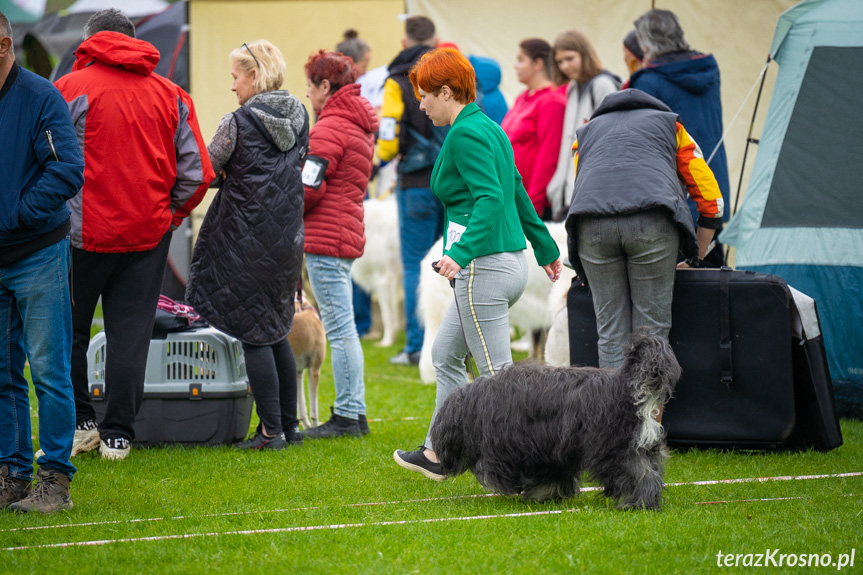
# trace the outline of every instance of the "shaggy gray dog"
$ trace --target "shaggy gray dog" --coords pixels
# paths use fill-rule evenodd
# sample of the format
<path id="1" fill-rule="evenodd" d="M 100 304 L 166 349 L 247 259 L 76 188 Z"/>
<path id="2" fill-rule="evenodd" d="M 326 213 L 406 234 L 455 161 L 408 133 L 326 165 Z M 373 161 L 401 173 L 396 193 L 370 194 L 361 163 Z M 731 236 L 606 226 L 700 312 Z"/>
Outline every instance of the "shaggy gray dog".
<path id="1" fill-rule="evenodd" d="M 470 470 L 485 488 L 501 494 L 519 494 L 526 499 L 540 501 L 571 498 L 579 492 L 580 477 L 584 471 L 603 485 L 605 495 L 618 501 L 618 508 L 659 509 L 663 488 L 664 432 L 654 417 L 670 397 L 681 375 L 681 369 L 668 342 L 639 329 L 633 336 L 622 367 L 615 369 L 549 367 L 531 363 L 521 363 L 462 387 L 448 398 L 437 414 L 431 432 L 432 445 L 446 474 L 455 476 Z"/>

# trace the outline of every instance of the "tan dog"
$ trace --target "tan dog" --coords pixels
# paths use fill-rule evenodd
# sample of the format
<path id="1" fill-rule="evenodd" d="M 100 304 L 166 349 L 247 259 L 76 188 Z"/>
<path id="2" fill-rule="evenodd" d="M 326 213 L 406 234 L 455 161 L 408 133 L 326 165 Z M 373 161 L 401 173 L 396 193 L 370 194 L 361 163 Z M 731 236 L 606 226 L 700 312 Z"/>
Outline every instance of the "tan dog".
<path id="1" fill-rule="evenodd" d="M 297 393 L 298 417 L 305 430 L 318 425 L 319 421 L 318 390 L 320 371 L 326 356 L 326 335 L 318 311 L 304 299 L 295 302 L 296 309 L 291 331 L 287 337 L 295 358 L 297 371 Z M 309 400 L 307 409 L 305 393 L 304 373 L 307 369 L 309 374 L 308 381 Z"/>

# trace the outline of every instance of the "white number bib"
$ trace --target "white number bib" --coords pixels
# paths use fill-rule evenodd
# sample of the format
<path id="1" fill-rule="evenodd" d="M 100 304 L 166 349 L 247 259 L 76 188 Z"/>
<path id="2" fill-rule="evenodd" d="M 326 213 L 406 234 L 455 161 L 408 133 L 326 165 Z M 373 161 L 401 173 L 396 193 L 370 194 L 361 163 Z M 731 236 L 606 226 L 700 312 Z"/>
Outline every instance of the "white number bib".
<path id="1" fill-rule="evenodd" d="M 449 250 L 453 244 L 457 243 L 466 229 L 466 226 L 449 221 L 447 227 L 447 233 L 445 245 L 445 250 Z"/>
<path id="2" fill-rule="evenodd" d="M 316 189 L 320 187 L 323 182 L 326 169 L 328 164 L 328 160 L 312 155 L 308 155 L 303 166 L 302 175 L 302 183 L 306 186 Z"/>

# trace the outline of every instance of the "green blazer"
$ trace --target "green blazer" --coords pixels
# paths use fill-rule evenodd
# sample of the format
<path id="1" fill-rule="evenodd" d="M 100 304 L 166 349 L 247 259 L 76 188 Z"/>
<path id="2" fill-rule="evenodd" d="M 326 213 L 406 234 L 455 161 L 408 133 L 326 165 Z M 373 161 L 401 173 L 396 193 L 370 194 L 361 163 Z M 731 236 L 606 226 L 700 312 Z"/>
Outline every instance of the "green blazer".
<path id="1" fill-rule="evenodd" d="M 475 258 L 495 253 L 518 251 L 526 249 L 525 235 L 530 241 L 538 263 L 545 266 L 559 257 L 559 250 L 544 224 L 537 215 L 523 185 L 522 178 L 516 168 L 511 145 L 504 131 L 483 113 L 476 104 L 471 103 L 461 111 L 452 125 L 440 151 L 431 176 L 432 191 L 445 207 L 444 252 L 462 267 L 466 267 Z"/>

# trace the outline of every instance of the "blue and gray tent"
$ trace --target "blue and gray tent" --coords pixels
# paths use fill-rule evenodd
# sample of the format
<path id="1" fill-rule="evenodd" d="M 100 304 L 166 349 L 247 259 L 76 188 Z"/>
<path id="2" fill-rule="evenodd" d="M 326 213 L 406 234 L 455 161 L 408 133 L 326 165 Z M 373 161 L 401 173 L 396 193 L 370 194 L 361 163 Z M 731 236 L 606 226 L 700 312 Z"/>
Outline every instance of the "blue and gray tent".
<path id="1" fill-rule="evenodd" d="M 745 199 L 720 239 L 737 249 L 736 268 L 779 275 L 791 285 L 816 299 L 838 407 L 843 414 L 863 416 L 863 110 L 863 3 L 859 0 L 806 0 L 785 11 L 779 18 L 770 53 L 779 70 Z"/>

